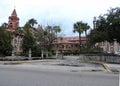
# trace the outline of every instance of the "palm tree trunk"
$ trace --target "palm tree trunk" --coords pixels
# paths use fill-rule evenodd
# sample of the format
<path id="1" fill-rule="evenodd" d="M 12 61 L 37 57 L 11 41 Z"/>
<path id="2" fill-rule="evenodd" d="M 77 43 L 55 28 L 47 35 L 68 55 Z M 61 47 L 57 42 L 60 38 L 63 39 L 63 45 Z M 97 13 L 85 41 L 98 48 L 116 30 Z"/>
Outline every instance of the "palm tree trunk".
<path id="1" fill-rule="evenodd" d="M 79 44 L 80 55 L 81 53 L 81 33 L 79 33 L 79 40 L 80 46 Z"/>
<path id="2" fill-rule="evenodd" d="M 85 31 L 86 39 L 86 44 L 87 54 L 88 52 L 88 42 L 87 35 L 87 31 Z"/>
<path id="3" fill-rule="evenodd" d="M 56 52 L 56 58 L 58 58 L 58 51 L 59 45 L 57 41 L 57 47 Z M 58 42 L 59 41 L 57 37 L 57 31 L 56 34 L 56 38 L 57 40 Z"/>

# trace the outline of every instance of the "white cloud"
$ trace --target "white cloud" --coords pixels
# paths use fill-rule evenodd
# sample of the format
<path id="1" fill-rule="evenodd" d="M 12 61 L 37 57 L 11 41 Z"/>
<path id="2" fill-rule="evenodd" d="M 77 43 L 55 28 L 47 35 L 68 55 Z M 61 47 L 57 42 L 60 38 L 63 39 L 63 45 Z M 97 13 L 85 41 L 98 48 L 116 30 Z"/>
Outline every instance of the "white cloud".
<path id="1" fill-rule="evenodd" d="M 19 18 L 20 18 L 20 25 L 24 25 L 27 20 L 31 18 L 35 18 L 39 23 L 40 24 L 44 25 L 49 24 L 56 24 L 61 25 L 61 26 L 65 33 L 69 35 L 68 32 L 71 33 L 72 33 L 72 29 L 73 29 L 72 25 L 77 21 L 81 21 L 87 22 L 92 28 L 92 20 L 94 16 L 98 16 L 107 12 L 107 9 L 111 8 L 109 7 L 114 7 L 119 6 L 120 0 L 2 0 L 0 3 L 1 4 L 0 13 L 2 13 L 1 16 L 2 17 L 0 21 L 0 23 L 5 22 L 7 22 L 8 16 L 10 16 L 11 12 L 14 8 L 14 6 L 16 6 L 16 10 Z"/>

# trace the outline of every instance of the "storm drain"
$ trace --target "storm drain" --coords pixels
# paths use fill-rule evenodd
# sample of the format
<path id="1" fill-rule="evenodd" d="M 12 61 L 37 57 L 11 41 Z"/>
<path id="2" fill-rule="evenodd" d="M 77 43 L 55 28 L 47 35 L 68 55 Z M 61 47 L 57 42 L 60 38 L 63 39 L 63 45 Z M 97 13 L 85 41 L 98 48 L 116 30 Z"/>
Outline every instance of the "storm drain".
<path id="1" fill-rule="evenodd" d="M 78 72 L 78 70 L 70 70 L 70 72 Z"/>
<path id="2" fill-rule="evenodd" d="M 98 72 L 103 70 L 94 69 L 90 71 L 94 72 Z"/>
<path id="3" fill-rule="evenodd" d="M 116 69 L 112 69 L 110 70 L 114 73 L 119 73 L 120 71 Z"/>

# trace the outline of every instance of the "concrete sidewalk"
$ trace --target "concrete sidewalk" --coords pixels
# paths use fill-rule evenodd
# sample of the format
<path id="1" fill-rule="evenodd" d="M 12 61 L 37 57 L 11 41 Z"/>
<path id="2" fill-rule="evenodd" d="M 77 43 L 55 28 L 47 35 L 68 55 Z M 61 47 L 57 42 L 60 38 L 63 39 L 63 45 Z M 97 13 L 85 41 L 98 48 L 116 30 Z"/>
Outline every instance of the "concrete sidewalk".
<path id="1" fill-rule="evenodd" d="M 99 72 L 101 71 L 104 72 L 102 71 L 107 72 L 118 72 L 116 73 L 120 72 L 120 64 L 112 64 L 100 62 L 92 61 L 89 62 L 94 64 L 97 64 L 95 63 L 102 65 L 103 67 L 104 68 L 100 67 L 93 67 L 95 66 L 91 67 L 80 67 L 66 66 L 54 65 L 53 66 L 54 62 L 58 62 L 58 63 L 64 60 L 54 59 L 55 60 L 51 59 L 45 59 L 43 60 L 34 60 L 20 61 L 0 61 L 0 64 L 6 65 L 10 65 L 15 66 L 13 65 L 20 67 L 20 66 L 23 67 L 30 67 L 37 68 L 35 67 L 46 69 L 62 70 L 69 70 L 84 71 L 95 71 L 93 72 L 98 71 L 96 72 L 100 71 Z M 46 65 L 44 64 L 40 64 L 32 65 L 35 63 L 41 63 L 42 62 L 46 62 L 49 63 L 47 62 L 51 63 Z"/>
<path id="2" fill-rule="evenodd" d="M 41 69 L 56 70 L 60 70 L 64 71 L 62 70 L 67 71 L 87 71 L 102 72 L 106 72 L 106 70 L 102 67 L 89 66 L 83 67 L 85 66 L 76 67 L 72 66 L 68 66 L 58 65 L 64 60 L 58 60 L 60 59 L 56 60 L 58 59 L 54 60 L 46 59 L 44 60 L 36 60 L 22 61 L 1 61 L 0 63 L 4 66 L 5 65 L 13 67 L 17 67 L 28 68 L 36 68 Z"/>
<path id="3" fill-rule="evenodd" d="M 104 68 L 100 67 L 81 67 L 83 66 L 79 67 L 67 66 L 63 66 L 57 65 L 55 64 L 54 66 L 54 63 L 50 64 L 46 64 L 42 63 L 42 64 L 37 63 L 39 64 L 34 63 L 36 64 L 32 63 L 34 64 L 28 63 L 24 63 L 24 64 L 10 65 L 0 65 L 0 67 L 4 67 L 3 66 L 8 68 L 12 68 L 21 69 L 22 68 L 23 69 L 38 70 L 42 70 L 57 71 L 62 71 L 66 72 L 64 71 L 73 72 L 106 72 L 106 70 Z"/>
<path id="4" fill-rule="evenodd" d="M 119 72 L 120 74 L 120 64 L 115 64 L 105 63 L 111 71 L 112 72 Z"/>

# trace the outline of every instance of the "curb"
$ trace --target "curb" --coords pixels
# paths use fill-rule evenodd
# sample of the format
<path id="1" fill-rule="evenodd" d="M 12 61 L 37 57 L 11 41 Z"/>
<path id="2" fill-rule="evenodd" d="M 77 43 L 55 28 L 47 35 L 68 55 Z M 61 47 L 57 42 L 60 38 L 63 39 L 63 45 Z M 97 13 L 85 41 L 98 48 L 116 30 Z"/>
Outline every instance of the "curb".
<path id="1" fill-rule="evenodd" d="M 50 62 L 48 61 L 53 62 L 57 62 L 61 60 L 28 60 L 26 61 L 0 61 L 0 64 L 18 64 L 29 63 L 42 62 Z"/>
<path id="2" fill-rule="evenodd" d="M 109 68 L 104 62 L 92 61 L 87 61 L 91 63 L 101 64 L 107 72 L 111 73 L 112 72 Z"/>

